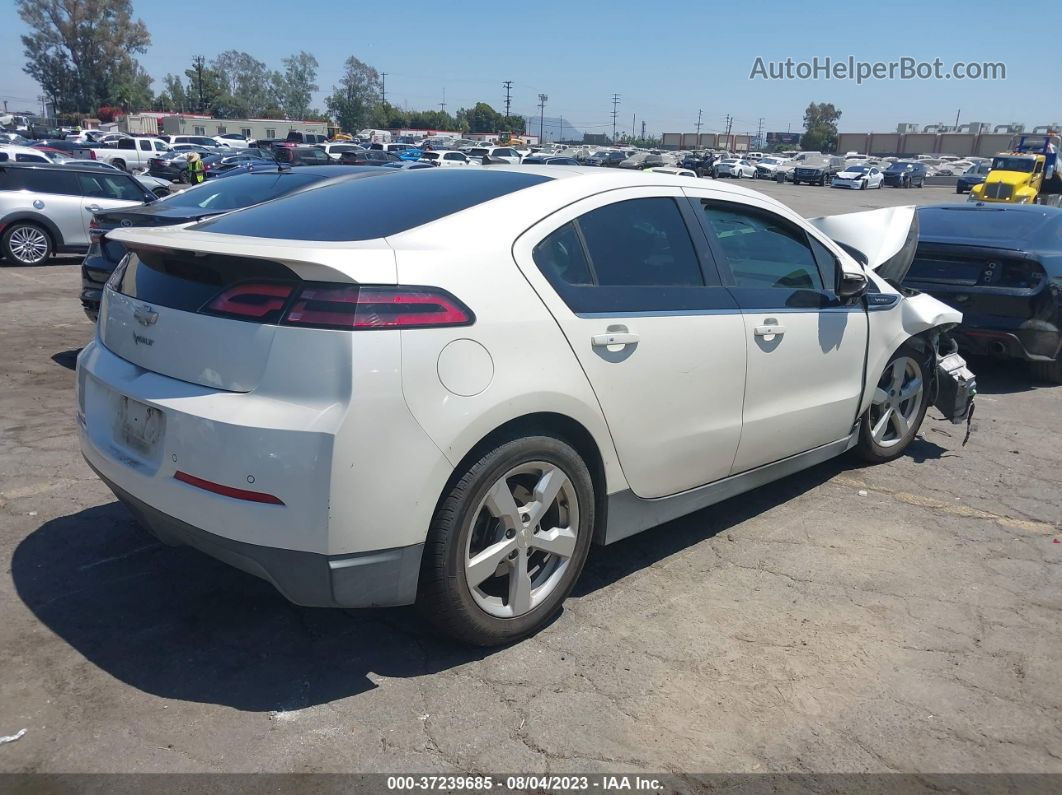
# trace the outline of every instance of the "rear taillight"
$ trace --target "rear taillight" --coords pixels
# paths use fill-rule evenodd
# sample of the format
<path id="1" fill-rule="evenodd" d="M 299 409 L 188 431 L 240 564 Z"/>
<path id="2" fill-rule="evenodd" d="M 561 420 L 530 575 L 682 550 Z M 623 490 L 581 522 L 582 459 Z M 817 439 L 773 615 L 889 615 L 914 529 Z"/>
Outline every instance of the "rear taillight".
<path id="1" fill-rule="evenodd" d="M 347 285 L 314 285 L 303 287 L 283 319 L 282 324 L 342 329 L 414 328 L 470 325 L 474 319 L 471 311 L 453 296 L 443 291 L 429 288 L 391 287 L 362 287 Z"/>
<path id="2" fill-rule="evenodd" d="M 289 284 L 265 283 L 245 283 L 228 288 L 210 301 L 202 311 L 211 314 L 266 323 L 275 323 L 279 321 L 285 305 L 295 288 Z"/>
<path id="3" fill-rule="evenodd" d="M 254 322 L 313 328 L 356 330 L 392 328 L 424 328 L 471 325 L 475 319 L 472 311 L 455 297 L 442 289 L 423 287 L 392 287 L 310 282 L 295 285 L 286 283 L 248 282 L 227 288 L 206 304 L 201 311 L 207 314 Z"/>
<path id="4" fill-rule="evenodd" d="M 91 149 L 89 149 L 90 157 L 90 159 L 96 160 L 97 158 L 95 151 Z"/>

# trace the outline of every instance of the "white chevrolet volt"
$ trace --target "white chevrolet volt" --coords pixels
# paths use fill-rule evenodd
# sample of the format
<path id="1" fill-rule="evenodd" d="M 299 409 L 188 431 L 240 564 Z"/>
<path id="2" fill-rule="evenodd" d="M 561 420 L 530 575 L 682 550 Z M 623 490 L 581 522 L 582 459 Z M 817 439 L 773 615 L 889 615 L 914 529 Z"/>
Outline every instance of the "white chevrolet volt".
<path id="1" fill-rule="evenodd" d="M 129 251 L 104 290 L 97 335 L 78 357 L 77 416 L 85 459 L 146 528 L 161 540 L 193 547 L 272 583 L 300 605 L 346 607 L 416 604 L 439 629 L 475 644 L 498 644 L 532 633 L 556 614 L 580 573 L 592 542 L 607 544 L 856 448 L 870 461 L 890 461 L 911 442 L 931 401 L 958 423 L 972 407 L 973 378 L 942 340 L 962 315 L 929 296 L 896 289 L 878 271 L 904 271 L 917 241 L 910 207 L 806 221 L 771 198 L 720 181 L 696 186 L 684 177 L 621 170 L 508 166 L 402 172 L 321 187 L 188 226 L 112 232 Z"/>

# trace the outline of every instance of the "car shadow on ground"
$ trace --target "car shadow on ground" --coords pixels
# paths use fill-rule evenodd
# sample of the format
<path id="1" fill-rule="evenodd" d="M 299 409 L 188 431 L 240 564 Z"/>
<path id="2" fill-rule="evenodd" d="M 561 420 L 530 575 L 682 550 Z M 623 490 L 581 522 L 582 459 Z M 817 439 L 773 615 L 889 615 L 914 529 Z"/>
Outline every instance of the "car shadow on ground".
<path id="1" fill-rule="evenodd" d="M 76 369 L 77 358 L 82 348 L 77 348 L 56 353 L 51 356 L 52 361 L 67 369 L 72 370 Z"/>
<path id="2" fill-rule="evenodd" d="M 43 624 L 110 676 L 157 697 L 223 705 L 246 711 L 287 711 L 335 701 L 373 689 L 370 674 L 402 678 L 428 675 L 486 657 L 493 651 L 465 646 L 435 636 L 411 608 L 348 611 L 298 607 L 287 602 L 271 585 L 188 548 L 166 547 L 138 527 L 124 506 L 113 502 L 49 521 L 23 540 L 13 554 L 11 570 L 18 595 Z M 573 596 L 586 595 L 807 492 L 854 465 L 854 458 L 844 456 L 612 545 L 594 548 Z"/>
<path id="3" fill-rule="evenodd" d="M 1023 362 L 1016 360 L 987 357 L 971 357 L 968 362 L 969 369 L 976 375 L 978 393 L 987 395 L 1012 394 L 1056 386 L 1034 378 L 1028 366 Z"/>

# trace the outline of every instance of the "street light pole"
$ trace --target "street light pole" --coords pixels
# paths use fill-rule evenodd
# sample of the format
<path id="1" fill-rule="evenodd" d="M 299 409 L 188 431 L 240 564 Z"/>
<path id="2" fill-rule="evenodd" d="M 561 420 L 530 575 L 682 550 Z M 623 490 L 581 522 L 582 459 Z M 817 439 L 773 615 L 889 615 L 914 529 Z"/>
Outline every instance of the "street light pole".
<path id="1" fill-rule="evenodd" d="M 540 127 L 539 144 L 541 145 L 544 141 L 543 131 L 544 129 L 544 108 L 545 104 L 548 100 L 548 96 L 543 93 L 539 93 L 538 96 L 540 107 Z"/>

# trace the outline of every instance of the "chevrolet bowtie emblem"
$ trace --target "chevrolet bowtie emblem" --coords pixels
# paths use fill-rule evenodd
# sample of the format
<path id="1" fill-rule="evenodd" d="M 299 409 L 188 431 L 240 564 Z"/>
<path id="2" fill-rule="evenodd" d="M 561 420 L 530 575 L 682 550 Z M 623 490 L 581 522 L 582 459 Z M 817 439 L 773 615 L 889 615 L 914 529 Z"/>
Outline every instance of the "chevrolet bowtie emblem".
<path id="1" fill-rule="evenodd" d="M 147 305 L 136 307 L 133 314 L 135 319 L 143 326 L 153 326 L 157 321 L 160 314 Z"/>

